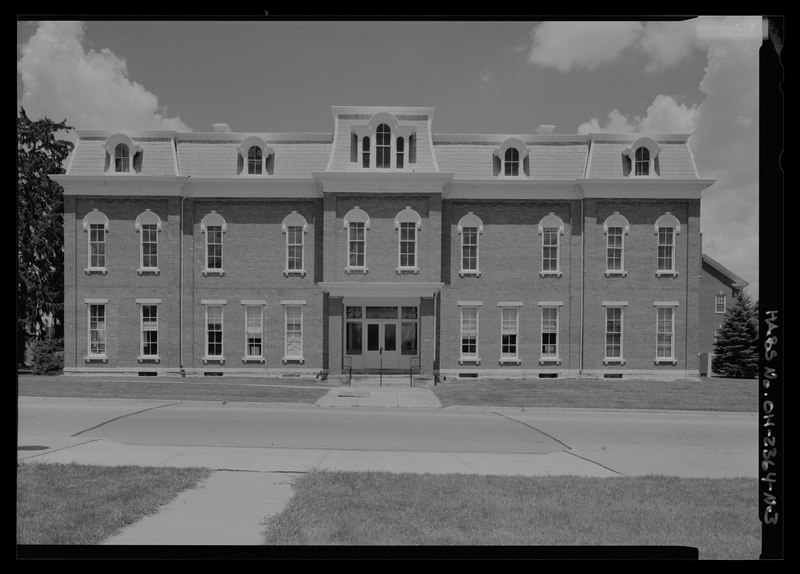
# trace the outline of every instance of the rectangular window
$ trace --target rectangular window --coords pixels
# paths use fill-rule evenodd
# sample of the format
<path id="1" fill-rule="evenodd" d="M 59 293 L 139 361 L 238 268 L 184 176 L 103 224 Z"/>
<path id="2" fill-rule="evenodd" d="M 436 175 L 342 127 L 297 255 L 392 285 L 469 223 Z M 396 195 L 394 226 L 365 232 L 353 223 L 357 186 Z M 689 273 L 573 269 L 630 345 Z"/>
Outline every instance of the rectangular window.
<path id="1" fill-rule="evenodd" d="M 206 231 L 207 265 L 207 269 L 222 269 L 222 226 L 207 226 Z"/>
<path id="2" fill-rule="evenodd" d="M 622 359 L 622 319 L 623 309 L 620 307 L 606 307 L 606 359 Z"/>
<path id="3" fill-rule="evenodd" d="M 401 170 L 404 166 L 404 139 L 400 136 L 396 141 L 396 162 L 397 164 L 396 167 Z"/>
<path id="4" fill-rule="evenodd" d="M 245 305 L 245 337 L 246 343 L 245 356 L 263 358 L 263 307 L 259 305 Z"/>
<path id="5" fill-rule="evenodd" d="M 501 359 L 516 359 L 518 355 L 518 309 L 514 307 L 501 308 Z"/>
<path id="6" fill-rule="evenodd" d="M 206 307 L 206 321 L 207 357 L 221 358 L 223 355 L 223 306 L 210 305 Z"/>
<path id="7" fill-rule="evenodd" d="M 542 269 L 546 272 L 558 272 L 558 258 L 559 236 L 559 232 L 558 228 L 543 228 L 542 260 Z"/>
<path id="8" fill-rule="evenodd" d="M 400 243 L 399 247 L 400 253 L 400 268 L 416 268 L 416 263 L 415 255 L 416 253 L 416 223 L 412 222 L 402 222 L 400 225 Z"/>
<path id="9" fill-rule="evenodd" d="M 674 326 L 673 315 L 674 309 L 671 307 L 658 307 L 657 312 L 657 359 L 674 359 L 673 338 Z"/>
<path id="10" fill-rule="evenodd" d="M 394 306 L 378 307 L 367 306 L 366 309 L 366 319 L 398 319 L 398 308 Z"/>
<path id="11" fill-rule="evenodd" d="M 303 359 L 303 341 L 302 318 L 302 307 L 286 307 L 285 311 L 286 321 L 286 358 Z"/>
<path id="12" fill-rule="evenodd" d="M 418 307 L 402 307 L 401 310 L 402 313 L 401 318 L 404 319 L 409 319 L 416 320 L 418 317 Z"/>
<path id="13" fill-rule="evenodd" d="M 478 359 L 478 307 L 461 307 L 461 359 Z"/>
<path id="14" fill-rule="evenodd" d="M 401 355 L 411 355 L 413 356 L 417 355 L 417 322 L 401 322 Z"/>
<path id="15" fill-rule="evenodd" d="M 106 352 L 106 312 L 105 305 L 99 304 L 91 304 L 88 311 L 89 317 L 89 335 L 88 352 L 89 356 L 105 356 Z"/>
<path id="16" fill-rule="evenodd" d="M 143 224 L 141 227 L 141 253 L 142 259 L 141 264 L 143 269 L 154 269 L 158 267 L 157 256 L 158 235 L 157 226 L 154 224 Z"/>
<path id="17" fill-rule="evenodd" d="M 658 234 L 658 252 L 657 271 L 674 271 L 674 230 L 670 227 L 659 227 Z"/>
<path id="18" fill-rule="evenodd" d="M 106 233 L 104 224 L 91 224 L 89 228 L 89 267 L 94 269 L 106 267 L 106 241 L 105 237 Z"/>
<path id="19" fill-rule="evenodd" d="M 607 235 L 607 271 L 623 271 L 623 228 L 619 227 L 609 227 Z"/>
<path id="20" fill-rule="evenodd" d="M 726 295 L 716 295 L 715 300 L 715 313 L 726 313 Z"/>
<path id="21" fill-rule="evenodd" d="M 554 307 L 543 307 L 542 312 L 541 339 L 542 343 L 541 358 L 547 358 L 554 359 L 558 358 L 558 308 Z"/>
<path id="22" fill-rule="evenodd" d="M 287 270 L 303 270 L 303 230 L 302 226 L 289 226 L 287 229 Z"/>
<path id="23" fill-rule="evenodd" d="M 362 268 L 365 266 L 365 224 L 362 222 L 351 222 L 349 225 L 349 267 Z"/>
<path id="24" fill-rule="evenodd" d="M 362 331 L 363 327 L 361 322 L 352 322 L 348 321 L 346 324 L 346 355 L 362 355 Z"/>
<path id="25" fill-rule="evenodd" d="M 474 227 L 465 227 L 462 231 L 462 270 L 467 271 L 477 271 L 478 267 L 478 228 Z"/>
<path id="26" fill-rule="evenodd" d="M 142 357 L 158 357 L 158 305 L 141 305 L 141 353 Z"/>
<path id="27" fill-rule="evenodd" d="M 370 168 L 370 137 L 364 137 L 362 141 L 362 168 Z"/>

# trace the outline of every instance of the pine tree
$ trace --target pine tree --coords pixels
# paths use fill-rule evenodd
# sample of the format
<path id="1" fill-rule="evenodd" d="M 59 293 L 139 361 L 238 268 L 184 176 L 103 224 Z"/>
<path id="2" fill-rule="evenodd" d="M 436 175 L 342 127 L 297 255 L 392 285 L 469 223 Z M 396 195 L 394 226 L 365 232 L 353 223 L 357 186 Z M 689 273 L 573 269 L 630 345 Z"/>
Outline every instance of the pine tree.
<path id="1" fill-rule="evenodd" d="M 746 293 L 741 292 L 736 298 L 733 308 L 728 312 L 722 325 L 718 331 L 718 336 L 714 348 L 714 355 L 712 361 L 712 370 L 716 373 L 725 377 L 738 378 L 753 378 L 757 376 L 759 363 L 758 354 L 758 323 L 754 304 Z"/>

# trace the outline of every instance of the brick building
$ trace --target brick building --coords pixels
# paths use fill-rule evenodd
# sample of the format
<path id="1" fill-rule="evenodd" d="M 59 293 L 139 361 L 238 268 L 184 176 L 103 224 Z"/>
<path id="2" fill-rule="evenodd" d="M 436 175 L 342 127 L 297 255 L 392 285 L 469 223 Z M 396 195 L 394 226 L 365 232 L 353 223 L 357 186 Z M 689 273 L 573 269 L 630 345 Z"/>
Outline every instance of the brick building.
<path id="1" fill-rule="evenodd" d="M 65 372 L 87 372 L 341 375 L 343 370 L 405 372 L 411 367 L 425 375 L 505 377 L 576 376 L 697 377 L 701 192 L 714 181 L 699 178 L 685 135 L 600 134 L 558 135 L 547 125 L 531 135 L 433 134 L 433 108 L 333 107 L 334 133 L 233 133 L 222 123 L 208 133 L 82 131 L 65 175 L 53 176 L 65 189 Z"/>

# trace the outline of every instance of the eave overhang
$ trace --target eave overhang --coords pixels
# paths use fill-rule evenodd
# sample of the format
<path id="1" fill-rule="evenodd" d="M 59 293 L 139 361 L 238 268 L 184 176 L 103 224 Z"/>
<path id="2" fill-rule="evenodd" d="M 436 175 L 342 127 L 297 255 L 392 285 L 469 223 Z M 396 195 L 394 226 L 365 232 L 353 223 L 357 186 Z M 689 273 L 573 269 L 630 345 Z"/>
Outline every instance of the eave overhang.
<path id="1" fill-rule="evenodd" d="M 145 196 L 180 196 L 184 186 L 189 179 L 189 176 L 159 175 L 71 175 L 58 174 L 47 176 L 63 187 L 65 195 L 70 196 L 74 195 Z"/>
<path id="2" fill-rule="evenodd" d="M 323 193 L 373 193 L 377 194 L 394 193 L 445 193 L 454 175 L 452 172 L 424 172 L 402 171 L 388 172 L 384 170 L 367 170 L 355 172 L 312 172 L 311 175 L 320 187 Z"/>

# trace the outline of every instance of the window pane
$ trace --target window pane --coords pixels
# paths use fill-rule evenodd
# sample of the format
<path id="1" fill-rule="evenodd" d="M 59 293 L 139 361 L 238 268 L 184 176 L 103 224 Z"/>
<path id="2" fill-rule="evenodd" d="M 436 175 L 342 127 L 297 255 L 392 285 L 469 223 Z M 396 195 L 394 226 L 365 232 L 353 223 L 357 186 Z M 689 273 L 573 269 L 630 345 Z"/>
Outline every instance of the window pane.
<path id="1" fill-rule="evenodd" d="M 384 347 L 385 351 L 396 351 L 396 324 L 392 323 L 385 323 L 384 326 Z"/>
<path id="2" fill-rule="evenodd" d="M 346 354 L 351 355 L 362 355 L 362 322 L 346 322 Z"/>
<path id="3" fill-rule="evenodd" d="M 380 346 L 379 343 L 379 329 L 380 325 L 376 323 L 372 323 L 367 325 L 367 351 L 378 351 Z"/>
<path id="4" fill-rule="evenodd" d="M 401 355 L 417 355 L 417 322 L 410 323 L 404 322 L 401 325 Z"/>

